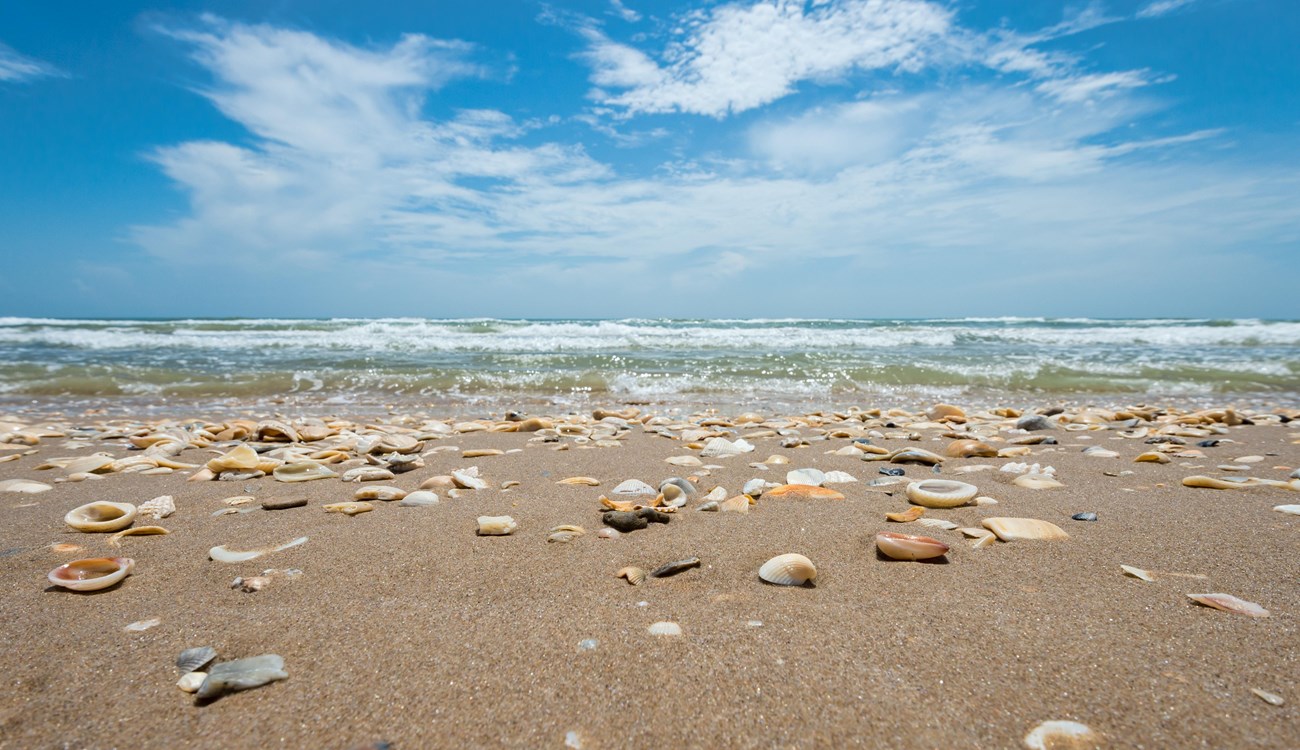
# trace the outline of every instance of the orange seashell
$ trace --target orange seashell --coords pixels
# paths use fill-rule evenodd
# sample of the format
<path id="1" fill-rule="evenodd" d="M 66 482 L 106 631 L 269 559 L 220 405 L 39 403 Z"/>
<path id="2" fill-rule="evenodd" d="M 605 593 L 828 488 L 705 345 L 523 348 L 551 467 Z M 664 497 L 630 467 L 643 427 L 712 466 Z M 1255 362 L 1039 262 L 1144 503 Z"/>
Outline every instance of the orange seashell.
<path id="1" fill-rule="evenodd" d="M 885 556 L 899 560 L 924 560 L 942 556 L 948 552 L 949 546 L 943 542 L 928 537 L 903 534 L 892 532 L 878 532 L 875 539 L 878 548 Z"/>
<path id="2" fill-rule="evenodd" d="M 845 496 L 837 491 L 823 487 L 817 487 L 809 485 L 787 484 L 765 491 L 764 498 L 775 499 L 818 500 L 844 500 Z"/>
<path id="3" fill-rule="evenodd" d="M 897 513 L 887 513 L 886 518 L 890 521 L 902 523 L 906 523 L 914 521 L 921 517 L 926 511 L 925 507 L 914 506 L 905 512 Z"/>

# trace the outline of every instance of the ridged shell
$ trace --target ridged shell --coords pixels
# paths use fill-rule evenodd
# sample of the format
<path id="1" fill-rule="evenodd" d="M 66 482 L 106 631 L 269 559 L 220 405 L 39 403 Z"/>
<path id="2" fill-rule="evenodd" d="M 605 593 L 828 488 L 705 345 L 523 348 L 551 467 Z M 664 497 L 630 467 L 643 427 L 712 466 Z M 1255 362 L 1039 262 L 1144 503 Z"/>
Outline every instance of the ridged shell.
<path id="1" fill-rule="evenodd" d="M 47 577 L 52 584 L 77 591 L 88 591 L 104 589 L 114 585 L 133 572 L 134 560 L 128 558 L 111 557 L 85 559 L 67 563 L 52 570 Z"/>
<path id="2" fill-rule="evenodd" d="M 621 568 L 616 574 L 617 577 L 626 579 L 629 584 L 636 586 L 641 584 L 645 579 L 647 575 L 646 571 L 638 567 L 632 566 Z"/>
<path id="3" fill-rule="evenodd" d="M 66 514 L 64 520 L 67 525 L 79 531 L 91 533 L 116 531 L 131 525 L 137 516 L 138 510 L 133 504 L 104 501 L 98 501 L 77 507 Z"/>
<path id="4" fill-rule="evenodd" d="M 1049 522 L 1030 518 L 992 517 L 983 520 L 982 525 L 994 533 L 1001 541 L 1032 540 L 1059 540 L 1068 539 L 1069 535 L 1057 526 Z"/>
<path id="5" fill-rule="evenodd" d="M 175 512 L 176 508 L 173 497 L 169 495 L 163 495 L 145 502 L 139 506 L 138 510 L 139 516 L 162 520 Z"/>
<path id="6" fill-rule="evenodd" d="M 817 573 L 815 566 L 807 557 L 796 553 L 787 553 L 770 559 L 759 569 L 759 577 L 763 580 L 773 584 L 786 586 L 799 585 L 815 580 Z"/>
<path id="7" fill-rule="evenodd" d="M 941 557 L 949 551 L 949 546 L 941 541 L 928 537 L 903 534 L 892 532 L 878 532 L 875 538 L 876 545 L 882 554 L 893 559 L 914 561 Z"/>
<path id="8" fill-rule="evenodd" d="M 1258 604 L 1240 599 L 1231 595 L 1220 593 L 1208 593 L 1206 594 L 1186 594 L 1189 598 L 1203 605 L 1220 610 L 1253 617 L 1270 617 L 1270 612 Z"/>
<path id="9" fill-rule="evenodd" d="M 971 502 L 979 492 L 974 485 L 953 480 L 930 479 L 911 483 L 906 487 L 906 494 L 910 502 L 920 506 L 932 508 L 950 508 L 962 506 Z"/>
<path id="10" fill-rule="evenodd" d="M 486 535 L 508 535 L 514 532 L 518 526 L 515 520 L 509 516 L 480 516 L 477 520 L 478 525 L 477 534 L 481 536 Z"/>
<path id="11" fill-rule="evenodd" d="M 750 500 L 748 496 L 744 495 L 739 495 L 717 503 L 717 509 L 722 512 L 740 513 L 744 514 L 748 513 L 750 506 Z"/>
<path id="12" fill-rule="evenodd" d="M 176 666 L 183 674 L 198 671 L 213 661 L 218 654 L 214 648 L 205 646 L 187 649 L 181 652 L 176 661 Z"/>

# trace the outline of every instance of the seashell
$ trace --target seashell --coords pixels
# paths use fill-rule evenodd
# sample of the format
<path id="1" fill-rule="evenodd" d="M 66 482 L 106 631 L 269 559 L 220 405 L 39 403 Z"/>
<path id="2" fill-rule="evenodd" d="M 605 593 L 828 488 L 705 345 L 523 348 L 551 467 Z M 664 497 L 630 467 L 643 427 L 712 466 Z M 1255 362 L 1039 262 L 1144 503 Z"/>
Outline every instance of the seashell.
<path id="1" fill-rule="evenodd" d="M 977 440 L 969 439 L 960 439 L 949 444 L 944 450 L 944 456 L 954 458 L 991 457 L 997 457 L 997 449 Z"/>
<path id="2" fill-rule="evenodd" d="M 977 496 L 973 502 L 973 505 L 978 506 L 987 506 L 999 504 L 999 501 L 993 498 L 985 496 Z"/>
<path id="3" fill-rule="evenodd" d="M 360 488 L 354 493 L 354 500 L 370 500 L 389 501 L 400 500 L 407 496 L 406 491 L 396 487 L 386 486 L 377 486 L 373 485 Z"/>
<path id="4" fill-rule="evenodd" d="M 742 494 L 716 503 L 716 509 L 721 512 L 726 512 L 747 514 L 750 507 L 750 498 Z"/>
<path id="5" fill-rule="evenodd" d="M 302 544 L 308 541 L 308 537 L 303 536 L 277 546 L 255 550 L 240 552 L 228 549 L 224 545 L 211 548 L 208 553 L 210 558 L 215 561 L 229 563 L 243 562 L 257 558 L 263 555 L 285 550 Z"/>
<path id="6" fill-rule="evenodd" d="M 1082 451 L 1083 455 L 1096 458 L 1115 458 L 1119 457 L 1119 453 L 1115 451 L 1106 449 L 1100 446 L 1092 446 Z"/>
<path id="7" fill-rule="evenodd" d="M 616 574 L 616 577 L 626 579 L 629 584 L 635 586 L 640 585 L 646 578 L 646 571 L 638 567 L 633 566 L 629 566 L 620 569 Z"/>
<path id="8" fill-rule="evenodd" d="M 386 481 L 395 479 L 395 475 L 390 469 L 376 466 L 367 466 L 350 469 L 341 476 L 342 481 L 347 482 Z"/>
<path id="9" fill-rule="evenodd" d="M 300 482 L 337 477 L 339 475 L 322 464 L 307 461 L 286 464 L 275 468 L 272 473 L 275 480 L 282 482 Z"/>
<path id="10" fill-rule="evenodd" d="M 271 578 L 268 576 L 252 576 L 247 578 L 241 577 L 235 578 L 231 585 L 231 589 L 237 589 L 246 593 L 254 593 L 263 589 L 271 583 Z"/>
<path id="11" fill-rule="evenodd" d="M 1001 541 L 1030 540 L 1055 540 L 1068 539 L 1069 535 L 1053 523 L 1031 518 L 993 517 L 982 520 L 982 525 L 994 533 Z"/>
<path id="12" fill-rule="evenodd" d="M 914 521 L 921 517 L 925 512 L 926 508 L 918 506 L 913 506 L 904 512 L 886 513 L 887 520 L 900 523 L 906 523 Z"/>
<path id="13" fill-rule="evenodd" d="M 903 464 L 908 464 L 912 463 L 928 465 L 937 465 L 944 461 L 943 457 L 930 451 L 914 447 L 900 449 L 888 455 L 888 461 L 892 463 Z"/>
<path id="14" fill-rule="evenodd" d="M 67 554 L 68 553 L 74 553 L 82 550 L 84 548 L 79 545 L 67 543 L 59 543 L 51 546 L 51 550 L 57 553 Z"/>
<path id="15" fill-rule="evenodd" d="M 152 499 L 141 504 L 138 509 L 139 516 L 160 520 L 169 516 L 174 513 L 176 509 L 173 497 L 169 495 L 164 495 Z"/>
<path id="16" fill-rule="evenodd" d="M 1102 738 L 1087 726 L 1077 721 L 1044 721 L 1026 735 L 1023 741 L 1027 750 L 1096 750 L 1103 745 Z"/>
<path id="17" fill-rule="evenodd" d="M 1288 504 L 1284 505 L 1279 505 L 1272 508 L 1275 511 L 1293 515 L 1300 515 L 1300 505 L 1294 504 Z"/>
<path id="18" fill-rule="evenodd" d="M 1148 571 L 1131 566 L 1121 564 L 1120 567 L 1125 574 L 1148 582 L 1154 582 L 1154 578 Z"/>
<path id="19" fill-rule="evenodd" d="M 698 458 L 691 455 L 686 455 L 682 456 L 676 456 L 665 459 L 665 462 L 676 466 L 691 467 L 700 466 L 704 463 Z"/>
<path id="20" fill-rule="evenodd" d="M 706 442 L 701 452 L 701 457 L 725 457 L 754 451 L 754 446 L 743 439 L 738 439 L 733 442 L 720 437 L 713 437 Z"/>
<path id="21" fill-rule="evenodd" d="M 933 538 L 881 531 L 877 533 L 875 537 L 876 544 L 881 553 L 888 557 L 898 560 L 920 560 L 936 558 L 945 555 L 949 550 L 949 545 Z"/>
<path id="22" fill-rule="evenodd" d="M 654 496 L 658 494 L 656 490 L 648 484 L 639 480 L 634 479 L 630 479 L 620 483 L 610 492 L 615 495 L 626 496 L 636 496 L 643 495 Z"/>
<path id="23" fill-rule="evenodd" d="M 131 632 L 143 632 L 161 624 L 162 622 L 161 618 L 149 618 L 149 619 L 133 622 L 124 627 L 124 631 Z"/>
<path id="24" fill-rule="evenodd" d="M 367 502 L 361 501 L 350 501 L 323 505 L 322 508 L 326 513 L 341 513 L 349 516 L 353 516 L 374 510 L 374 506 Z"/>
<path id="25" fill-rule="evenodd" d="M 806 468 L 804 469 L 798 469 L 787 472 L 786 479 L 786 483 L 790 485 L 807 485 L 816 487 L 820 487 L 825 481 L 826 476 L 824 472 L 813 468 Z"/>
<path id="26" fill-rule="evenodd" d="M 295 443 L 300 441 L 300 435 L 295 429 L 286 423 L 280 421 L 268 420 L 257 425 L 254 432 L 258 440 L 265 442 L 282 442 Z"/>
<path id="27" fill-rule="evenodd" d="M 424 507 L 436 505 L 440 502 L 437 494 L 426 490 L 418 490 L 407 494 L 396 504 L 403 507 Z"/>
<path id="28" fill-rule="evenodd" d="M 218 474 L 224 471 L 244 471 L 256 469 L 262 460 L 253 448 L 247 445 L 240 445 L 222 456 L 209 460 L 205 467 L 214 473 Z"/>
<path id="29" fill-rule="evenodd" d="M 756 498 L 761 496 L 770 484 L 760 478 L 754 478 L 745 483 L 742 489 L 742 493 Z"/>
<path id="30" fill-rule="evenodd" d="M 182 651 L 175 663 L 182 674 L 199 671 L 213 661 L 218 654 L 214 648 L 205 646 L 192 648 Z"/>
<path id="31" fill-rule="evenodd" d="M 986 536 L 975 539 L 970 545 L 972 549 L 981 549 L 992 544 L 997 538 L 995 534 L 989 533 Z"/>
<path id="32" fill-rule="evenodd" d="M 196 693 L 208 675 L 206 672 L 197 671 L 184 674 L 177 682 L 177 687 L 183 691 L 189 693 Z"/>
<path id="33" fill-rule="evenodd" d="M 88 591 L 104 589 L 115 585 L 133 572 L 135 561 L 129 558 L 108 557 L 84 559 L 63 564 L 49 572 L 48 579 L 54 585 L 78 591 Z"/>
<path id="34" fill-rule="evenodd" d="M 1244 456 L 1233 459 L 1235 462 L 1248 464 L 1253 463 L 1258 463 L 1264 461 L 1264 457 L 1257 455 L 1251 455 L 1247 456 Z"/>
<path id="35" fill-rule="evenodd" d="M 817 500 L 844 500 L 845 496 L 837 491 L 828 488 L 797 484 L 786 484 L 767 490 L 764 494 L 765 498 L 776 499 Z"/>
<path id="36" fill-rule="evenodd" d="M 981 539 L 988 537 L 992 537 L 996 538 L 994 534 L 986 529 L 971 527 L 959 527 L 956 530 L 968 538 Z"/>
<path id="37" fill-rule="evenodd" d="M 1134 460 L 1136 462 L 1148 462 L 1160 464 L 1165 464 L 1169 463 L 1171 459 L 1166 454 L 1154 451 L 1149 451 L 1138 455 Z"/>
<path id="38" fill-rule="evenodd" d="M 196 694 L 199 700 L 212 700 L 225 694 L 259 687 L 274 681 L 286 679 L 289 675 L 284 670 L 282 657 L 272 654 L 236 660 L 215 665 L 210 671 Z"/>
<path id="39" fill-rule="evenodd" d="M 479 516 L 477 520 L 478 525 L 477 534 L 481 536 L 488 535 L 508 535 L 513 533 L 517 528 L 517 524 L 514 519 L 509 516 Z"/>
<path id="40" fill-rule="evenodd" d="M 720 510 L 720 504 L 716 501 L 711 501 L 701 504 L 697 509 L 697 511 L 710 512 L 716 512 Z M 743 512 L 747 512 L 747 509 Z"/>
<path id="41" fill-rule="evenodd" d="M 1285 704 L 1285 699 L 1278 695 L 1273 693 L 1255 688 L 1251 688 L 1251 692 L 1262 700 L 1274 706 L 1281 706 Z"/>
<path id="42" fill-rule="evenodd" d="M 651 577 L 659 578 L 672 576 L 689 569 L 698 567 L 702 564 L 698 557 L 690 557 L 661 565 L 650 573 Z"/>
<path id="43" fill-rule="evenodd" d="M 35 494 L 52 490 L 54 486 L 32 480 L 20 479 L 0 480 L 0 492 L 10 492 L 28 494 Z"/>
<path id="44" fill-rule="evenodd" d="M 944 530 L 952 530 L 958 528 L 957 524 L 943 519 L 933 518 L 922 518 L 918 520 L 918 524 L 926 527 L 937 528 Z"/>
<path id="45" fill-rule="evenodd" d="M 701 499 L 708 501 L 716 501 L 720 502 L 726 499 L 728 494 L 724 487 L 718 486 L 713 489 Z"/>
<path id="46" fill-rule="evenodd" d="M 422 457 L 416 454 L 405 454 L 393 453 L 377 459 L 373 456 L 366 456 L 369 461 L 379 461 L 381 465 L 394 473 L 403 473 L 423 468 L 425 464 Z"/>
<path id="47" fill-rule="evenodd" d="M 1220 593 L 1208 593 L 1206 594 L 1186 594 L 1189 598 L 1205 606 L 1225 611 L 1253 617 L 1270 617 L 1269 611 L 1255 603 L 1243 600 L 1231 595 Z"/>
<path id="48" fill-rule="evenodd" d="M 1028 446 L 1015 446 L 999 449 L 997 452 L 997 457 L 1019 457 L 1031 455 L 1032 451 Z"/>
<path id="49" fill-rule="evenodd" d="M 931 407 L 926 413 L 928 419 L 936 422 L 945 420 L 962 421 L 966 420 L 966 414 L 961 408 L 950 404 L 939 403 Z"/>
<path id="50" fill-rule="evenodd" d="M 651 635 L 656 636 L 678 636 L 682 635 L 682 629 L 677 623 L 668 621 L 662 621 L 651 624 L 646 631 Z"/>
<path id="51" fill-rule="evenodd" d="M 694 484 L 688 480 L 678 477 L 671 477 L 661 482 L 659 488 L 660 492 L 664 492 L 667 486 L 672 485 L 681 489 L 688 497 L 697 493 L 698 491 Z"/>
<path id="52" fill-rule="evenodd" d="M 157 526 L 144 526 L 142 527 L 129 528 L 113 534 L 106 540 L 110 547 L 121 547 L 120 539 L 126 536 L 141 535 L 163 535 L 171 533 L 167 529 Z"/>
<path id="53" fill-rule="evenodd" d="M 783 455 L 773 454 L 761 462 L 767 465 L 783 465 L 789 463 L 789 459 Z"/>
<path id="54" fill-rule="evenodd" d="M 662 505 L 672 508 L 683 507 L 687 501 L 687 493 L 679 486 L 672 484 L 666 484 L 663 488 L 661 492 L 656 498 L 656 505 Z"/>
<path id="55" fill-rule="evenodd" d="M 1233 489 L 1244 489 L 1250 485 L 1249 481 L 1241 481 L 1249 479 L 1242 477 L 1233 477 L 1231 480 L 1205 476 L 1196 475 L 1184 478 L 1182 481 L 1183 486 L 1199 488 L 1222 489 L 1220 490 Z"/>
<path id="56" fill-rule="evenodd" d="M 138 511 L 136 507 L 128 503 L 120 503 L 105 501 L 98 501 L 77 507 L 65 515 L 64 520 L 67 525 L 77 530 L 88 533 L 116 531 L 131 525 L 136 517 Z"/>
<path id="57" fill-rule="evenodd" d="M 777 585 L 788 586 L 803 585 L 816 579 L 817 571 L 814 564 L 805 556 L 795 553 L 788 553 L 771 558 L 760 567 L 759 576 L 761 580 Z"/>
<path id="58" fill-rule="evenodd" d="M 462 452 L 462 458 L 490 457 L 495 456 L 504 455 L 504 451 L 499 449 L 468 449 Z"/>
<path id="59" fill-rule="evenodd" d="M 1088 522 L 1094 522 L 1098 520 L 1096 512 L 1086 511 L 1078 513 L 1072 515 L 1070 519 L 1074 520 Z"/>
<path id="60" fill-rule="evenodd" d="M 547 542 L 567 543 L 580 536 L 586 534 L 584 527 L 573 525 L 560 525 L 551 529 L 548 535 Z"/>
<path id="61" fill-rule="evenodd" d="M 857 478 L 846 472 L 840 471 L 831 471 L 825 473 L 825 477 L 823 481 L 823 485 L 828 484 L 855 483 L 859 481 Z"/>
<path id="62" fill-rule="evenodd" d="M 480 490 L 488 488 L 488 483 L 477 475 L 477 467 L 470 467 L 469 469 L 452 471 L 451 476 L 457 487 L 464 489 Z"/>
<path id="63" fill-rule="evenodd" d="M 116 460 L 111 456 L 104 454 L 95 454 L 70 461 L 63 467 L 68 474 L 91 473 L 99 473 L 109 471 Z"/>
<path id="64" fill-rule="evenodd" d="M 917 505 L 933 508 L 952 508 L 968 504 L 978 495 L 978 490 L 974 485 L 953 480 L 930 479 L 911 483 L 905 489 L 908 500 Z"/>
<path id="65" fill-rule="evenodd" d="M 570 477 L 556 482 L 557 484 L 572 485 L 599 486 L 600 480 L 590 477 L 577 476 L 579 477 Z"/>
<path id="66" fill-rule="evenodd" d="M 636 501 L 632 500 L 618 501 L 611 500 L 602 494 L 599 498 L 602 507 L 611 510 L 623 512 L 631 512 L 643 506 Z"/>
<path id="67" fill-rule="evenodd" d="M 1012 483 L 1023 488 L 1039 490 L 1042 489 L 1050 489 L 1064 487 L 1065 485 L 1047 474 L 1024 474 L 1015 478 Z"/>
<path id="68" fill-rule="evenodd" d="M 618 539 L 622 534 L 617 529 L 609 528 L 603 528 L 597 531 L 596 536 L 599 539 Z"/>

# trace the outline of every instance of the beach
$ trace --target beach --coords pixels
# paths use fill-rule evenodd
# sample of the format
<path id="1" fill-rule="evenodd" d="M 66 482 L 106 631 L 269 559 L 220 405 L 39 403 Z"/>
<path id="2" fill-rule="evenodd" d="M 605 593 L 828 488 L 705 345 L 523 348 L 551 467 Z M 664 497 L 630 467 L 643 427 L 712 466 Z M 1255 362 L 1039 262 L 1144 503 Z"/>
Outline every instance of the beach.
<path id="1" fill-rule="evenodd" d="M 1300 672 L 1300 583 L 1295 574 L 1297 517 L 1273 508 L 1299 502 L 1300 431 L 1294 410 L 1159 408 L 1051 409 L 1055 402 L 939 413 L 931 402 L 785 413 L 595 405 L 603 410 L 537 412 L 404 410 L 386 414 L 285 413 L 129 415 L 9 409 L 0 416 L 1 480 L 33 480 L 51 488 L 38 493 L 0 492 L 5 507 L 3 624 L 6 689 L 0 703 L 2 747 L 583 747 L 1018 747 L 1042 721 L 1080 721 L 1104 747 L 1297 747 L 1297 676 Z M 989 503 L 925 511 L 922 517 L 976 530 L 995 517 L 1038 518 L 1068 533 L 1068 539 L 985 541 L 956 529 L 886 520 L 910 507 L 907 485 L 937 479 L 972 483 Z M 272 653 L 282 657 L 287 678 L 203 702 L 177 688 L 177 655 L 200 645 L 214 647 L 219 663 Z M 655 498 L 614 493 L 628 479 L 659 486 L 668 477 L 688 478 L 697 491 L 663 523 L 602 539 L 602 500 L 654 505 Z M 171 533 L 120 537 L 69 528 L 64 514 L 94 500 L 140 505 L 164 494 L 174 498 L 175 513 L 150 521 Z M 194 476 L 243 445 L 265 460 L 312 455 L 337 476 L 287 483 L 271 475 L 223 481 Z M 51 584 L 45 574 L 71 559 L 131 557 L 134 572 L 111 588 L 79 594 Z M 894 561 L 879 553 L 874 538 L 881 530 L 931 537 L 950 547 L 939 561 Z M 857 481 L 825 484 L 844 499 L 780 497 L 776 489 L 798 468 L 845 473 Z M 438 504 L 414 507 L 379 499 L 355 516 L 323 510 L 376 486 L 414 492 L 425 484 Z M 767 560 L 790 552 L 805 555 L 817 568 L 812 585 L 773 586 L 757 574 Z M 887 456 L 909 448 L 942 454 L 956 439 L 975 439 L 1007 455 L 900 464 Z M 140 462 L 105 463 L 93 477 L 75 476 L 61 460 L 98 454 L 120 460 L 154 456 L 179 467 L 140 473 Z M 1268 610 L 1266 618 L 1209 608 L 1187 598 L 1198 593 L 1228 593 Z M 634 586 L 615 573 L 630 565 L 648 570 L 693 556 L 700 565 Z M 242 551 L 272 548 L 305 536 L 301 544 L 240 563 L 211 560 L 213 547 Z M 350 468 L 408 466 L 417 457 L 422 466 L 377 481 L 341 481 Z M 701 511 L 709 497 L 738 498 L 747 484 L 754 493 L 742 512 Z M 518 526 L 509 536 L 478 535 L 480 516 L 510 516 Z M 444 478 L 476 466 L 485 489 L 458 489 Z M 1234 490 L 1184 486 L 1192 476 L 1229 478 Z M 305 506 L 264 511 L 263 500 L 306 498 Z M 568 542 L 547 539 L 562 524 L 585 531 Z M 1062 485 L 1039 490 L 1014 482 L 1043 476 Z M 681 635 L 651 635 L 649 627 L 676 622 Z M 1039 410 L 1046 429 L 1016 428 Z M 233 580 L 260 577 L 261 589 L 232 588 Z M 1148 572 L 1151 582 L 1124 573 L 1122 564 Z M 1168 462 L 1134 461 L 1154 451 Z"/>

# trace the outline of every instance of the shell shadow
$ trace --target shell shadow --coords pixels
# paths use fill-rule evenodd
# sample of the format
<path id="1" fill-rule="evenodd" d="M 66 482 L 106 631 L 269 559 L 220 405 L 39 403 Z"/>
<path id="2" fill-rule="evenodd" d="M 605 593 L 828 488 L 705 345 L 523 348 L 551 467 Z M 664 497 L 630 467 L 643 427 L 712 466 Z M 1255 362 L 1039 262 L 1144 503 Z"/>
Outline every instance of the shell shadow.
<path id="1" fill-rule="evenodd" d="M 878 549 L 875 552 L 877 560 L 892 563 L 914 563 L 936 565 L 947 565 L 951 563 L 946 554 L 938 557 L 921 560 L 899 560 L 886 555 Z"/>

